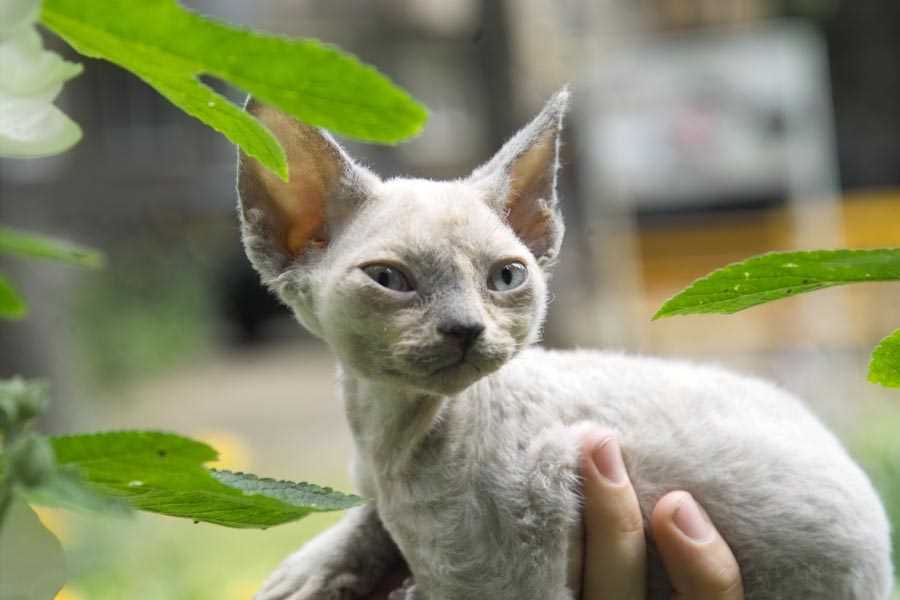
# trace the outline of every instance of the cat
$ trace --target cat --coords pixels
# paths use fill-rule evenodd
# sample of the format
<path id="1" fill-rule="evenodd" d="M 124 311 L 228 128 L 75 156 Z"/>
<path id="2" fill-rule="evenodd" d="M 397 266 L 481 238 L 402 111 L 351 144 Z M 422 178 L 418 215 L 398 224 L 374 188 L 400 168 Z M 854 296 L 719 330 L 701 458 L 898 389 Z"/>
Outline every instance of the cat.
<path id="1" fill-rule="evenodd" d="M 256 596 L 257 600 L 322 600 L 362 598 L 387 572 L 406 561 L 414 580 L 391 596 L 411 600 L 570 600 L 577 597 L 581 533 L 578 460 L 579 441 L 587 428 L 602 426 L 616 432 L 645 519 L 663 493 L 678 489 L 689 491 L 707 511 L 739 561 L 747 600 L 885 600 L 893 583 L 888 522 L 873 487 L 837 441 L 794 397 L 765 382 L 710 367 L 609 352 L 549 351 L 536 346 L 548 304 L 547 272 L 558 256 L 564 229 L 555 194 L 561 129 L 569 93 L 563 89 L 489 161 L 466 178 L 452 181 L 397 178 L 384 181 L 351 159 L 330 135 L 249 98 L 246 109 L 271 129 L 286 149 L 291 177 L 286 184 L 247 155 L 238 156 L 239 211 L 245 251 L 262 278 L 310 332 L 326 341 L 339 360 L 339 384 L 355 445 L 354 477 L 361 493 L 370 499 L 285 561 Z M 663 600 L 673 592 L 649 538 L 648 599 Z"/>

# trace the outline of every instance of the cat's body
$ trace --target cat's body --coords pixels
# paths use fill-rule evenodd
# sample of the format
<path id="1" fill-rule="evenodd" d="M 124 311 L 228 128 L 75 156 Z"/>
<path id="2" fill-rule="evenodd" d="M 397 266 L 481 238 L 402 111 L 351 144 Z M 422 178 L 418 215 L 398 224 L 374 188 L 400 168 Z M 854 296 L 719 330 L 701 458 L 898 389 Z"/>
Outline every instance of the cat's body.
<path id="1" fill-rule="evenodd" d="M 768 384 L 707 367 L 606 353 L 545 351 L 530 346 L 538 337 L 547 295 L 543 270 L 555 257 L 562 235 L 554 194 L 557 138 L 566 95 L 561 94 L 492 160 L 466 180 L 446 182 L 401 179 L 384 182 L 350 161 L 329 138 L 259 104 L 250 108 L 278 133 L 291 161 L 292 183 L 283 184 L 245 158 L 241 168 L 242 217 L 247 252 L 269 285 L 294 309 L 301 323 L 328 342 L 342 363 L 341 387 L 356 447 L 355 475 L 361 492 L 372 500 L 288 559 L 258 596 L 261 600 L 362 598 L 389 569 L 405 559 L 416 581 L 397 595 L 418 600 L 569 600 L 576 596 L 580 549 L 578 446 L 585 428 L 601 426 L 616 431 L 645 519 L 664 492 L 687 489 L 703 505 L 739 560 L 747 600 L 812 599 L 887 600 L 892 579 L 887 519 L 870 483 L 833 437 L 792 397 Z M 672 593 L 651 546 L 648 599 L 663 600 Z"/>
<path id="2" fill-rule="evenodd" d="M 565 571 L 546 556 L 566 557 L 569 528 L 578 508 L 577 459 L 578 430 L 590 423 L 616 430 L 645 518 L 662 494 L 677 489 L 689 490 L 707 510 L 739 560 L 747 598 L 882 598 L 884 586 L 885 524 L 878 501 L 863 473 L 847 458 L 837 441 L 792 397 L 768 384 L 707 367 L 614 354 L 587 352 L 546 352 L 538 348 L 528 350 L 437 409 L 437 420 L 415 449 L 389 445 L 390 457 L 378 454 L 378 435 L 366 430 L 368 419 L 353 425 L 356 438 L 370 440 L 359 445 L 360 484 L 376 501 L 381 515 L 417 575 L 435 589 L 435 598 L 560 599 L 570 597 L 548 582 L 559 582 Z M 651 600 L 668 598 L 670 591 L 657 561 L 652 563 Z M 349 384 L 350 414 L 359 413 L 352 405 L 366 403 Z"/>

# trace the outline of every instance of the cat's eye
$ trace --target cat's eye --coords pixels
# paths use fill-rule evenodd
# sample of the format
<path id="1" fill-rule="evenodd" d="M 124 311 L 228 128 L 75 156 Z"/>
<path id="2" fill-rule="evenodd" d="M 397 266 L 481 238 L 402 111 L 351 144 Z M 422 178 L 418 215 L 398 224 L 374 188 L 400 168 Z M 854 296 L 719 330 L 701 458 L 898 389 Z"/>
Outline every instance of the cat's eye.
<path id="1" fill-rule="evenodd" d="M 488 278 L 488 287 L 493 290 L 498 291 L 508 291 L 519 287 L 527 280 L 527 268 L 521 262 L 513 261 L 512 262 L 500 264 L 494 267 Z"/>
<path id="2" fill-rule="evenodd" d="M 403 292 L 411 291 L 413 288 L 408 278 L 398 269 L 392 266 L 375 264 L 363 267 L 362 270 L 374 281 L 383 287 L 394 291 Z"/>

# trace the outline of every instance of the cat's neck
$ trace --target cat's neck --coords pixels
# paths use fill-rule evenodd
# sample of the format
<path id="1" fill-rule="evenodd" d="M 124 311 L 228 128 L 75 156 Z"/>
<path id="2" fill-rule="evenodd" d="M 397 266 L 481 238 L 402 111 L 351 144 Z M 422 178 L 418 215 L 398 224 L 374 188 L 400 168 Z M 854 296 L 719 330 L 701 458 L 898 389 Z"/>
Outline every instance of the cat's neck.
<path id="1" fill-rule="evenodd" d="M 362 377 L 341 366 L 339 371 L 341 384 L 348 420 L 359 451 L 368 459 L 373 461 L 379 470 L 399 474 L 409 465 L 427 437 L 433 431 L 448 397 L 424 393 L 387 384 Z"/>

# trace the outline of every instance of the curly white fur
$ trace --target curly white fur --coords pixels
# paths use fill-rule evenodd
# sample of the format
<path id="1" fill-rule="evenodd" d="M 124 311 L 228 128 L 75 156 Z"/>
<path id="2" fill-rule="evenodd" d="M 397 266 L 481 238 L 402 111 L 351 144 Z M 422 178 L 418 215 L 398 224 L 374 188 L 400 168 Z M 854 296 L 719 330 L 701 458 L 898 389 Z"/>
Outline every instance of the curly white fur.
<path id="1" fill-rule="evenodd" d="M 535 346 L 547 303 L 545 267 L 555 258 L 563 234 L 555 194 L 558 134 L 567 98 L 563 91 L 491 161 L 466 180 L 447 182 L 401 179 L 383 182 L 351 161 L 328 137 L 252 102 L 249 109 L 273 127 L 280 138 L 302 148 L 291 158 L 292 188 L 268 181 L 255 161 L 241 157 L 242 224 L 248 254 L 265 279 L 309 329 L 329 342 L 342 365 L 341 388 L 357 450 L 354 470 L 360 491 L 372 500 L 288 559 L 257 596 L 258 600 L 318 600 L 362 597 L 390 569 L 405 560 L 415 579 L 392 596 L 412 600 L 572 600 L 576 595 L 580 543 L 578 447 L 581 430 L 599 425 L 616 431 L 645 519 L 663 493 L 687 489 L 705 508 L 739 560 L 747 600 L 887 600 L 893 582 L 886 515 L 869 481 L 836 440 L 795 398 L 767 383 L 709 367 L 610 353 L 545 351 Z M 328 241 L 290 254 L 277 236 L 291 212 L 271 209 L 293 203 L 322 202 Z M 360 268 L 373 263 L 393 265 L 413 280 L 413 294 L 384 290 Z M 515 260 L 528 270 L 528 280 L 515 290 L 497 292 L 485 284 L 496 265 Z M 484 328 L 468 351 L 440 332 L 441 323 L 477 323 Z M 672 591 L 650 540 L 649 599 L 668 599 Z M 302 178 L 309 172 L 337 174 L 313 195 Z"/>

